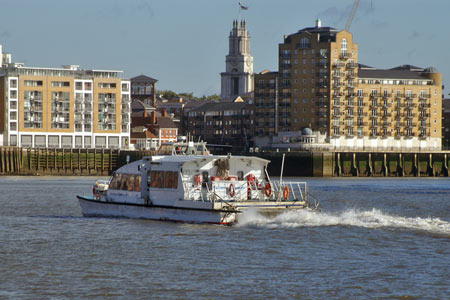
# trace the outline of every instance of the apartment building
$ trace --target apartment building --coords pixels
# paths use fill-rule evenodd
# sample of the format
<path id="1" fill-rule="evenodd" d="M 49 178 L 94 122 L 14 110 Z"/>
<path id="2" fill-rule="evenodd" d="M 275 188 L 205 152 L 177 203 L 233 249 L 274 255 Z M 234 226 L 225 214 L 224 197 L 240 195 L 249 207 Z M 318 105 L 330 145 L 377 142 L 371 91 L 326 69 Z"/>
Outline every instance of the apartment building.
<path id="1" fill-rule="evenodd" d="M 282 131 L 300 131 L 305 127 L 326 135 L 330 147 L 338 148 L 367 149 L 375 148 L 390 149 L 410 148 L 433 149 L 440 150 L 441 136 L 442 76 L 433 68 L 424 69 L 407 65 L 387 70 L 377 69 L 358 64 L 358 44 L 353 41 L 353 35 L 345 30 L 339 31 L 330 27 L 322 27 L 319 19 L 314 27 L 303 28 L 296 33 L 284 36 L 283 43 L 279 44 L 279 72 L 269 72 L 255 76 L 255 104 L 257 108 L 256 123 L 258 136 L 275 135 Z M 272 130 L 265 125 L 275 123 Z"/>
<path id="2" fill-rule="evenodd" d="M 253 135 L 253 118 L 254 112 L 253 105 L 243 101 L 239 96 L 234 102 L 209 102 L 186 112 L 186 131 L 191 138 L 192 136 L 195 140 L 200 139 L 211 144 L 221 144 L 232 145 L 234 150 L 242 150 L 251 145 L 251 139 Z"/>
<path id="3" fill-rule="evenodd" d="M 0 141 L 3 146 L 66 148 L 128 148 L 130 133 L 130 81 L 121 78 L 122 71 L 100 70 L 83 70 L 74 65 L 64 66 L 60 68 L 46 68 L 26 67 L 18 63 L 13 64 L 9 63 L 0 69 Z"/>

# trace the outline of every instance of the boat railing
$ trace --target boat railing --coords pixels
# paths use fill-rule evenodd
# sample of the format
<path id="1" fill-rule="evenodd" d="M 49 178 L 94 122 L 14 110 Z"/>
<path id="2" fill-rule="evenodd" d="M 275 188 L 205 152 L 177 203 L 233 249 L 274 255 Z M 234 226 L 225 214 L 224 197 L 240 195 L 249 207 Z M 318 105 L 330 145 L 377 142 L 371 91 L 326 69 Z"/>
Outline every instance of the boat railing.
<path id="1" fill-rule="evenodd" d="M 218 181 L 206 182 L 195 184 L 188 181 L 183 182 L 185 199 L 196 201 L 201 201 L 216 202 L 220 201 L 229 202 L 237 201 L 241 202 L 250 201 L 303 201 L 308 203 L 308 187 L 306 182 L 281 182 L 271 181 L 255 182 L 228 180 L 222 180 Z"/>

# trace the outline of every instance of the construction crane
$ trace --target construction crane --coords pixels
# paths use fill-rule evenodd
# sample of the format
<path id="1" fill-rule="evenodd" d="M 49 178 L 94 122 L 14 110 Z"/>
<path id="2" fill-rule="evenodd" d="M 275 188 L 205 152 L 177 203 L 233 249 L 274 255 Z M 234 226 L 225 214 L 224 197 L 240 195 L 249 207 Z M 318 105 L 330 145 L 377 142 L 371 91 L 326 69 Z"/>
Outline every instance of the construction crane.
<path id="1" fill-rule="evenodd" d="M 353 20 L 359 4 L 360 0 L 355 0 L 355 1 L 352 8 L 350 15 L 345 28 L 346 31 L 349 31 L 351 25 Z"/>

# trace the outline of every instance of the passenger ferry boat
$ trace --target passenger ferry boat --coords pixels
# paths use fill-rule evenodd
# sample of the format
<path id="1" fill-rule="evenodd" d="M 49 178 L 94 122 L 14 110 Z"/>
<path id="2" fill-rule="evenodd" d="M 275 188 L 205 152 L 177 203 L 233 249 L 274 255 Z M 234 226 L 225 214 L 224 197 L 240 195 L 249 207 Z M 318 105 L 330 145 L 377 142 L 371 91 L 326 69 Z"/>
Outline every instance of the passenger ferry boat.
<path id="1" fill-rule="evenodd" d="M 130 163 L 118 169 L 107 182 L 97 181 L 93 188 L 93 196 L 77 196 L 84 216 L 122 217 L 200 223 L 226 224 L 230 225 L 237 222 L 241 213 L 248 209 L 256 209 L 259 213 L 271 215 L 294 209 L 318 209 L 318 202 L 310 204 L 307 184 L 304 182 L 272 181 L 267 172 L 268 160 L 255 157 L 240 156 L 192 155 L 147 156 L 141 160 Z"/>

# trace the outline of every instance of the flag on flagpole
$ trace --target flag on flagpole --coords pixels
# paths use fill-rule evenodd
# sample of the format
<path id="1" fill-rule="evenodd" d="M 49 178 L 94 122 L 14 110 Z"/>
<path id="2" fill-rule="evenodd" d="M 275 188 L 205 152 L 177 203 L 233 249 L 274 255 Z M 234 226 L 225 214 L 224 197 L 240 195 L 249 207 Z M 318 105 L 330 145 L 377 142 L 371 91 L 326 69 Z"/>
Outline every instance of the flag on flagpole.
<path id="1" fill-rule="evenodd" d="M 243 3 L 241 2 L 239 2 L 240 9 L 244 10 L 248 10 L 248 6 L 243 5 Z"/>

